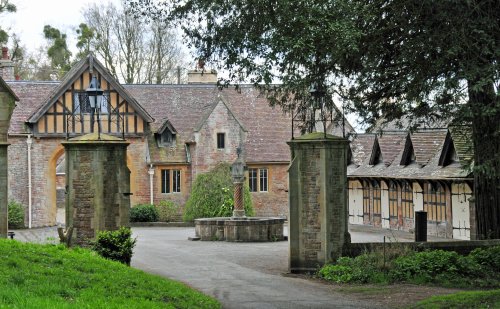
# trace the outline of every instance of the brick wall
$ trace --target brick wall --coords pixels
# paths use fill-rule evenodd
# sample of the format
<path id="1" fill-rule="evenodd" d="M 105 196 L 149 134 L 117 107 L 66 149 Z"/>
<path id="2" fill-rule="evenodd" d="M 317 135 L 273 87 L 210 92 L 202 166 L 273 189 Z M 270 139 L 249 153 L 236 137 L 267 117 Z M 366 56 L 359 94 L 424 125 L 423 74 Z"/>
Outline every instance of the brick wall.
<path id="1" fill-rule="evenodd" d="M 56 190 L 55 167 L 57 159 L 65 153 L 60 143 L 62 139 L 49 139 L 33 139 L 31 154 L 32 168 L 31 166 L 32 178 L 32 226 L 37 227 L 54 225 L 56 221 Z M 26 137 L 8 137 L 11 144 L 8 150 L 9 158 L 9 198 L 17 201 L 23 204 L 26 208 L 25 223 L 28 224 L 28 161 Z"/>
<path id="2" fill-rule="evenodd" d="M 249 168 L 255 168 L 264 167 L 268 168 L 268 192 L 251 192 L 252 200 L 256 216 L 261 216 L 265 217 L 272 216 L 284 216 L 288 217 L 289 212 L 288 205 L 288 164 L 265 164 L 261 165 L 248 165 Z M 248 182 L 248 175 L 247 173 L 246 181 Z"/>

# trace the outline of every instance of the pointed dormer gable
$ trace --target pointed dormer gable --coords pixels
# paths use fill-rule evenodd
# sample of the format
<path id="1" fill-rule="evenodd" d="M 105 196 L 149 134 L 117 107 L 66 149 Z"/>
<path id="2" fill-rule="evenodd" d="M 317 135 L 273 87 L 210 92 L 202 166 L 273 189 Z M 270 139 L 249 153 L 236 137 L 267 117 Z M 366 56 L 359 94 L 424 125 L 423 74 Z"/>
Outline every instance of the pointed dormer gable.
<path id="1" fill-rule="evenodd" d="M 98 125 L 94 113 L 99 115 L 101 126 L 101 132 L 111 134 L 143 134 L 147 123 L 152 123 L 153 119 L 144 109 L 123 87 L 95 57 L 91 54 L 72 67 L 60 83 L 49 95 L 41 106 L 29 117 L 28 122 L 31 126 L 35 135 L 46 135 L 50 136 L 59 135 L 69 135 L 74 136 L 93 132 Z M 98 80 L 99 86 L 103 91 L 103 103 L 98 111 L 91 108 L 86 91 L 93 76 Z"/>
<path id="2" fill-rule="evenodd" d="M 373 146 L 369 163 L 369 165 L 376 165 L 383 162 L 383 156 L 380 147 L 379 142 L 379 138 L 375 136 L 375 140 Z"/>
<path id="3" fill-rule="evenodd" d="M 458 158 L 453 141 L 451 137 L 451 135 L 448 131 L 442 150 L 439 160 L 438 165 L 443 167 L 455 162 L 458 162 Z"/>
<path id="4" fill-rule="evenodd" d="M 415 155 L 415 159 L 418 164 L 422 166 L 426 166 L 432 158 L 439 154 L 440 151 L 443 146 L 448 130 L 446 129 L 427 129 L 414 132 L 411 136 L 412 143 Z"/>
<path id="5" fill-rule="evenodd" d="M 353 138 L 350 144 L 350 148 L 352 155 L 352 163 L 358 166 L 362 165 L 370 156 L 373 149 L 373 145 L 375 140 L 375 134 L 367 133 L 362 134 L 357 134 L 353 135 Z"/>
<path id="6" fill-rule="evenodd" d="M 400 164 L 405 166 L 410 165 L 410 164 L 415 162 L 416 159 L 412 141 L 409 134 L 407 134 L 405 141 L 405 143 L 403 152 Z"/>
<path id="7" fill-rule="evenodd" d="M 162 125 L 155 134 L 157 145 L 160 147 L 174 146 L 175 145 L 177 132 L 171 123 L 168 119 L 164 119 L 164 121 Z"/>
<path id="8" fill-rule="evenodd" d="M 405 138 L 405 134 L 401 132 L 389 131 L 390 132 L 385 132 L 381 135 L 378 136 L 378 142 L 380 150 L 383 156 L 383 161 L 386 166 L 391 165 L 396 158 L 401 152 L 404 146 Z"/>
<path id="9" fill-rule="evenodd" d="M 468 126 L 450 126 L 448 134 L 450 134 L 451 140 L 453 143 L 454 149 L 456 153 L 458 161 L 462 164 L 470 165 L 473 161 L 474 153 L 472 139 L 472 129 Z"/>
<path id="10" fill-rule="evenodd" d="M 201 119 L 197 126 L 194 128 L 194 132 L 199 132 L 204 125 L 212 114 L 219 104 L 222 104 L 227 110 L 229 114 L 233 117 L 244 132 L 247 132 L 247 130 L 243 125 L 241 121 L 236 117 L 225 98 L 221 95 L 219 93 L 216 100 Z"/>

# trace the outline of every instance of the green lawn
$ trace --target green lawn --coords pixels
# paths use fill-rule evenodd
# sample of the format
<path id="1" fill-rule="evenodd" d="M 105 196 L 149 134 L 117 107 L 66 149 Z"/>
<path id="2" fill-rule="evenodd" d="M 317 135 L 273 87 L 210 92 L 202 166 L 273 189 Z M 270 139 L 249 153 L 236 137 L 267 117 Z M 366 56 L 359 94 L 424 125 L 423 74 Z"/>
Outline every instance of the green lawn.
<path id="1" fill-rule="evenodd" d="M 417 303 L 413 308 L 423 309 L 440 308 L 438 309 L 451 308 L 500 308 L 500 290 L 491 290 L 487 291 L 470 291 L 441 296 L 435 296 Z"/>
<path id="2" fill-rule="evenodd" d="M 220 308 L 220 304 L 216 300 L 190 288 L 183 284 L 146 273 L 100 257 L 92 251 L 78 248 L 68 249 L 61 245 L 41 245 L 21 243 L 16 241 L 0 239 L 0 308 Z"/>

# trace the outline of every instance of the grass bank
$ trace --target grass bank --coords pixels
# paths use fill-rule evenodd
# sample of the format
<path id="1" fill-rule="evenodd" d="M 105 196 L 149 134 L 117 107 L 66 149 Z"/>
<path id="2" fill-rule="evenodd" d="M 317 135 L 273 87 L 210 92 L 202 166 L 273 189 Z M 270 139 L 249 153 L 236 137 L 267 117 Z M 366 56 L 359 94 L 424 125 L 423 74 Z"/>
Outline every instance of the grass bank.
<path id="1" fill-rule="evenodd" d="M 0 308 L 220 308 L 220 304 L 216 300 L 177 282 L 149 274 L 100 257 L 92 251 L 78 248 L 68 249 L 61 245 L 41 245 L 22 243 L 10 240 L 0 240 L 0 304 Z"/>
<path id="2" fill-rule="evenodd" d="M 441 296 L 435 296 L 417 303 L 416 305 L 411 307 L 415 309 L 456 308 L 500 308 L 500 290 L 491 290 L 489 291 L 470 291 Z"/>

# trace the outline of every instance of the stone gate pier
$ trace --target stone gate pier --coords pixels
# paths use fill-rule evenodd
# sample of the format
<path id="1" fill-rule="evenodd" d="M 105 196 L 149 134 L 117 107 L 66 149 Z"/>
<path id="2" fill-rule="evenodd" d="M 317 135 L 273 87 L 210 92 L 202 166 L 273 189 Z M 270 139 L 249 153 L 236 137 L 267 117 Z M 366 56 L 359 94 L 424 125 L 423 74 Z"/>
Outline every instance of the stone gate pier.
<path id="1" fill-rule="evenodd" d="M 79 245 L 86 246 L 96 236 L 99 231 L 108 230 L 115 230 L 122 226 L 130 226 L 130 172 L 126 164 L 126 157 L 128 142 L 116 137 L 103 134 L 94 133 L 71 139 L 63 143 L 66 153 L 66 227 L 73 230 L 69 235 L 69 242 Z"/>
<path id="2" fill-rule="evenodd" d="M 290 209 L 289 222 L 289 272 L 296 273 L 314 271 L 325 263 L 335 260 L 341 255 L 345 246 L 350 243 L 350 236 L 348 232 L 347 171 L 348 140 L 338 137 L 321 133 L 311 133 L 287 142 L 291 149 L 292 159 L 289 169 L 289 205 Z"/>
<path id="3" fill-rule="evenodd" d="M 7 149 L 9 145 L 7 141 L 7 138 L 10 121 L 15 105 L 15 101 L 19 101 L 19 99 L 12 91 L 0 76 L 0 238 L 6 238 L 8 230 L 8 156 Z"/>

